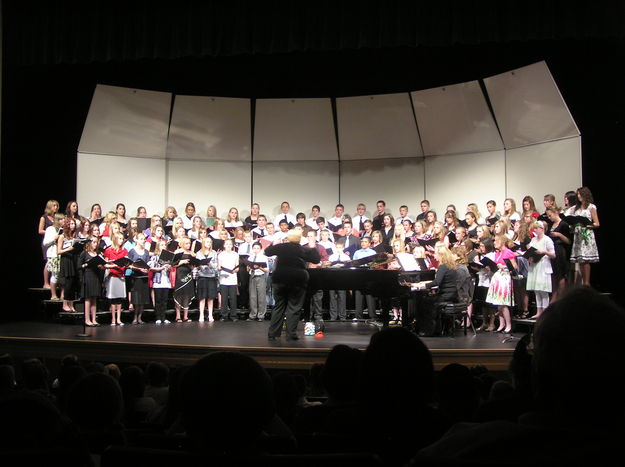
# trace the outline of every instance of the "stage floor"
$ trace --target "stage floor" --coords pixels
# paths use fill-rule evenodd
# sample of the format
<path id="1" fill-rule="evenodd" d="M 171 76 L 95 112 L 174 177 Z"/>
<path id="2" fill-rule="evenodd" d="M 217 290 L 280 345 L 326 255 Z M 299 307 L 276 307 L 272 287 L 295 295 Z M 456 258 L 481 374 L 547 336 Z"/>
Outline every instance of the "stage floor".
<path id="1" fill-rule="evenodd" d="M 303 336 L 303 322 L 298 328 L 300 339 L 296 341 L 287 340 L 284 336 L 274 341 L 267 340 L 268 322 L 207 322 L 175 323 L 157 326 L 153 324 L 116 326 L 103 325 L 96 328 L 85 328 L 90 337 L 77 337 L 83 330 L 83 326 L 75 325 L 27 321 L 0 324 L 0 352 L 9 352 L 17 356 L 32 356 L 59 358 L 68 353 L 75 353 L 83 360 L 94 360 L 102 362 L 145 362 L 155 360 L 170 364 L 189 364 L 206 353 L 221 350 L 235 350 L 251 355 L 267 368 L 308 368 L 315 363 L 322 363 L 333 345 L 343 344 L 362 349 L 366 348 L 372 334 L 378 331 L 377 327 L 361 322 L 326 322 L 326 331 L 323 338 Z M 493 370 L 506 370 L 517 340 L 503 342 L 505 336 L 493 333 L 464 334 L 459 330 L 454 337 L 422 338 L 432 353 L 435 365 L 438 369 L 449 363 L 455 362 L 470 365 L 482 364 Z"/>

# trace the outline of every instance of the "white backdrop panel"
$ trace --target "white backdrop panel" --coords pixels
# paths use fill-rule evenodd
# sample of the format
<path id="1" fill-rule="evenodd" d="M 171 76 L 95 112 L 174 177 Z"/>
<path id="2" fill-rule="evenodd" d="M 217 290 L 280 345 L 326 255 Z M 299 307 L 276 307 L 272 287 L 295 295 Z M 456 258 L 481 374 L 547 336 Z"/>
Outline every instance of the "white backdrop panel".
<path id="1" fill-rule="evenodd" d="M 438 155 L 481 152 L 499 149 L 503 149 L 503 144 L 492 116 L 482 91 L 477 80 L 465 83 L 412 92 L 411 94 L 424 149 L 425 155 Z"/>
<path id="2" fill-rule="evenodd" d="M 168 175 L 167 197 L 168 205 L 173 205 L 181 215 L 187 203 L 191 201 L 195 204 L 197 214 L 206 217 L 206 211 L 209 205 L 216 205 L 218 217 L 225 217 L 230 207 L 237 207 L 244 216 L 249 215 L 251 187 L 251 169 L 249 163 L 239 162 L 176 161 L 167 161 Z"/>
<path id="3" fill-rule="evenodd" d="M 576 136 L 580 134 L 549 70 L 547 64 L 543 61 L 525 67 L 484 79 L 485 84 L 506 148 L 512 148 L 542 142 Z"/>
<path id="4" fill-rule="evenodd" d="M 261 211 L 272 219 L 279 213 L 280 204 L 284 201 L 288 201 L 291 206 L 290 213 L 295 215 L 299 212 L 303 212 L 309 217 L 312 204 L 319 204 L 323 216 L 333 213 L 339 197 L 338 188 L 338 162 L 319 161 L 317 162 L 254 162 L 253 167 L 254 188 L 253 199 L 261 205 Z"/>
<path id="5" fill-rule="evenodd" d="M 77 199 L 81 214 L 88 218 L 90 206 L 95 203 L 101 204 L 103 212 L 114 210 L 117 203 L 121 202 L 125 204 L 128 218 L 135 215 L 137 207 L 145 206 L 149 214 L 163 214 L 165 206 L 165 160 L 156 160 L 143 158 L 92 154 L 84 154 L 79 152 L 77 159 Z M 104 168 L 108 174 L 115 174 L 108 177 L 103 176 Z"/>
<path id="6" fill-rule="evenodd" d="M 542 212 L 543 208 L 542 200 L 545 194 L 554 194 L 559 205 L 565 192 L 571 190 L 575 190 L 582 185 L 581 160 L 581 137 L 566 139 L 507 150 L 506 155 L 507 179 L 507 196 L 516 199 L 518 209 L 520 209 L 520 202 L 524 196 L 529 195 L 533 197 L 537 205 L 538 210 Z"/>
<path id="7" fill-rule="evenodd" d="M 249 99 L 196 96 L 175 96 L 167 150 L 168 159 L 177 159 L 222 160 L 233 161 L 251 161 L 251 108 Z"/>
<path id="8" fill-rule="evenodd" d="M 254 139 L 254 153 L 253 157 L 255 161 L 310 160 L 337 160 L 338 156 L 331 104 L 329 97 L 319 99 L 260 99 L 256 100 Z"/>
<path id="9" fill-rule="evenodd" d="M 340 154 L 341 160 L 392 158 L 422 156 L 423 154 L 408 92 L 382 95 L 336 98 Z"/>
<path id="10" fill-rule="evenodd" d="M 105 154 L 165 158 L 171 99 L 171 93 L 150 91 L 103 85 L 97 84 L 83 131 L 78 151 L 84 153 Z"/>
<path id="11" fill-rule="evenodd" d="M 363 202 L 366 206 L 369 217 L 376 214 L 376 202 L 381 199 L 386 202 L 388 212 L 397 217 L 401 205 L 406 204 L 409 208 L 409 215 L 414 218 L 420 211 L 418 207 L 424 195 L 424 167 L 423 158 L 414 158 L 410 159 L 394 159 L 359 161 L 341 161 L 341 200 L 348 214 L 354 215 L 357 204 Z"/>
<path id="12" fill-rule="evenodd" d="M 463 219 L 468 203 L 476 203 L 482 216 L 486 214 L 486 202 L 492 199 L 496 201 L 499 208 L 505 197 L 505 154 L 504 150 L 456 155 L 435 156 L 426 158 L 425 163 L 426 187 L 426 197 L 440 220 L 444 214 L 444 210 L 450 203 L 456 206 L 459 218 Z M 519 177 L 526 176 L 527 172 L 523 172 Z"/>

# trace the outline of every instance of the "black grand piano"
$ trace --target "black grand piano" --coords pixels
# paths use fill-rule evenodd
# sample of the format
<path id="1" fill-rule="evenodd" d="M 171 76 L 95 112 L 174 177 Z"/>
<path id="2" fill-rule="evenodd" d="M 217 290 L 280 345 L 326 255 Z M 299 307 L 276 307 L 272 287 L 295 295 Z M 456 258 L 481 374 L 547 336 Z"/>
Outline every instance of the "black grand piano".
<path id="1" fill-rule="evenodd" d="M 413 282 L 433 280 L 435 275 L 435 270 L 407 272 L 397 270 L 375 269 L 376 264 L 383 263 L 387 256 L 383 254 L 328 267 L 309 269 L 308 293 L 313 293 L 319 290 L 358 290 L 365 294 L 370 294 L 377 298 L 381 299 L 382 307 L 382 326 L 388 326 L 390 306 L 390 299 L 394 297 L 406 297 L 410 292 L 410 288 L 400 284 L 404 282 Z"/>

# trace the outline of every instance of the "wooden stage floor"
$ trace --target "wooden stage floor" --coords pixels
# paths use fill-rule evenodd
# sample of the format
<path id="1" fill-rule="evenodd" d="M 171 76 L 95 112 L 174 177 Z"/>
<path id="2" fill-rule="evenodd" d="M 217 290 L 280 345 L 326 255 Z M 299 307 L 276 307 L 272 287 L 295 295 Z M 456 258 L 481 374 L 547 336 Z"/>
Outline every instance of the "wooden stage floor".
<path id="1" fill-rule="evenodd" d="M 176 323 L 158 326 L 153 324 L 116 326 L 103 325 L 96 328 L 87 328 L 88 337 L 76 337 L 84 329 L 79 325 L 26 321 L 0 324 L 0 353 L 9 352 L 17 357 L 36 357 L 59 358 L 68 353 L 75 353 L 83 360 L 93 360 L 103 362 L 138 362 L 159 361 L 169 364 L 189 364 L 207 353 L 222 350 L 236 350 L 250 355 L 267 368 L 308 369 L 313 363 L 322 363 L 333 345 L 343 344 L 362 349 L 366 348 L 372 334 L 378 331 L 376 327 L 362 322 L 338 322 L 326 321 L 326 331 L 323 338 L 303 336 L 303 322 L 299 327 L 300 340 L 294 341 L 286 340 L 284 336 L 275 341 L 268 341 L 267 336 L 268 322 L 206 322 Z M 492 370 L 500 371 L 506 370 L 517 341 L 502 342 L 504 335 L 491 333 L 478 333 L 475 337 L 471 331 L 465 336 L 459 330 L 455 337 L 422 338 L 431 351 L 437 369 L 454 362 L 470 365 L 482 364 Z"/>

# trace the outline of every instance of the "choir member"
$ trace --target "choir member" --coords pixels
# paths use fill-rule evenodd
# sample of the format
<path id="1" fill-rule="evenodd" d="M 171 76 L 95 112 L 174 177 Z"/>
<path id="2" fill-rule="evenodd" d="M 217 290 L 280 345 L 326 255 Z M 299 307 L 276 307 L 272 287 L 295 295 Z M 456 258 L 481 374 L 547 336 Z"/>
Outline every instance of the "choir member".
<path id="1" fill-rule="evenodd" d="M 176 275 L 174 290 L 174 299 L 176 314 L 176 322 L 178 323 L 191 321 L 188 316 L 189 306 L 195 295 L 195 289 L 192 271 L 191 259 L 195 258 L 195 254 L 191 249 L 191 240 L 187 237 L 183 237 L 178 240 L 179 248 L 174 252 L 177 254 L 181 253 L 182 257 L 178 263 L 173 265 L 176 271 Z"/>
<path id="2" fill-rule="evenodd" d="M 320 239 L 318 243 L 325 251 L 327 256 L 329 256 L 336 253 L 335 243 L 330 240 L 330 232 L 326 230 L 320 232 Z M 316 235 L 314 231 L 311 231 L 312 234 Z"/>
<path id="3" fill-rule="evenodd" d="M 267 308 L 266 296 L 267 292 L 268 258 L 262 251 L 262 245 L 257 242 L 252 244 L 252 249 L 250 253 L 247 270 L 249 274 L 249 307 L 250 311 L 248 321 L 258 320 L 263 322 Z"/>
<path id="4" fill-rule="evenodd" d="M 516 270 L 516 256 L 508 247 L 509 239 L 503 235 L 498 235 L 495 239 L 494 245 L 495 249 L 494 261 L 497 265 L 498 269 L 492 277 L 486 299 L 487 303 L 497 306 L 500 323 L 499 327 L 496 332 L 511 333 L 512 325 L 510 307 L 514 305 L 514 298 L 512 288 L 512 277 L 505 260 L 508 259 Z"/>
<path id="5" fill-rule="evenodd" d="M 319 217 L 320 213 L 320 207 L 317 205 L 313 205 L 311 209 L 311 217 L 306 220 L 306 224 L 312 228 L 313 230 L 317 230 L 318 226 L 317 225 L 317 218 Z"/>
<path id="6" fill-rule="evenodd" d="M 258 217 L 257 222 L 257 226 L 251 230 L 254 239 L 255 238 L 261 238 L 266 236 L 267 234 L 267 220 L 265 215 L 261 214 Z"/>
<path id="7" fill-rule="evenodd" d="M 473 203 L 469 203 L 467 206 L 467 212 L 471 212 L 475 215 L 476 222 L 478 225 L 482 225 L 486 223 L 485 219 L 482 217 L 479 211 L 477 204 Z"/>
<path id="8" fill-rule="evenodd" d="M 489 227 L 493 226 L 495 222 L 499 220 L 500 216 L 496 209 L 496 202 L 493 200 L 489 200 L 486 205 L 487 207 L 488 216 L 486 218 L 486 223 Z"/>
<path id="9" fill-rule="evenodd" d="M 577 201 L 577 195 L 575 191 L 569 191 L 565 193 L 563 200 L 564 202 L 562 212 L 565 216 L 572 215 L 573 211 L 574 212 Z"/>
<path id="10" fill-rule="evenodd" d="M 151 279 L 150 284 L 151 285 L 156 318 L 155 325 L 170 324 L 170 321 L 166 319 L 166 311 L 169 291 L 172 287 L 171 278 L 171 265 L 160 262 L 160 253 L 166 249 L 166 242 L 163 240 L 159 240 L 155 247 L 154 253 L 150 260 L 149 266 L 150 266 Z"/>
<path id="11" fill-rule="evenodd" d="M 214 321 L 213 311 L 214 303 L 214 299 L 217 298 L 218 280 L 218 265 L 217 254 L 213 249 L 213 240 L 209 237 L 205 237 L 202 242 L 202 248 L 196 253 L 196 259 L 201 260 L 206 260 L 207 264 L 203 264 L 199 266 L 197 276 L 197 296 L 199 307 L 199 322 L 205 322 L 204 310 L 207 309 L 206 318 L 210 323 Z"/>
<path id="12" fill-rule="evenodd" d="M 470 211 L 465 214 L 465 225 L 468 237 L 471 239 L 477 238 L 477 229 L 478 225 L 476 216 L 474 212 Z"/>
<path id="13" fill-rule="evenodd" d="M 491 311 L 491 307 L 486 303 L 486 299 L 491 279 L 494 273 L 488 266 L 483 266 L 481 260 L 485 257 L 494 262 L 494 247 L 492 238 L 485 238 L 479 242 L 478 254 L 470 264 L 477 264 L 472 268 L 476 269 L 477 279 L 477 285 L 475 291 L 475 297 L 481 306 L 483 321 L 478 330 L 481 331 L 491 332 L 495 330 L 494 322 L 495 316 Z"/>
<path id="14" fill-rule="evenodd" d="M 91 327 L 98 325 L 96 318 L 97 306 L 97 299 L 101 296 L 102 290 L 102 283 L 104 266 L 101 264 L 89 263 L 94 257 L 98 256 L 99 238 L 95 237 L 90 237 L 82 253 L 80 254 L 79 263 L 83 271 L 82 296 L 84 299 L 84 317 L 85 325 Z"/>
<path id="15" fill-rule="evenodd" d="M 195 240 L 199 239 L 198 238 L 200 229 L 205 228 L 205 225 L 203 220 L 201 216 L 197 215 L 193 217 L 192 224 L 192 228 L 188 231 L 188 235 L 190 239 Z"/>
<path id="16" fill-rule="evenodd" d="M 391 241 L 391 245 L 392 253 L 395 257 L 388 265 L 387 268 L 389 270 L 401 270 L 401 265 L 397 258 L 398 253 L 405 253 L 406 249 L 404 241 L 396 238 Z M 393 297 L 391 300 L 391 307 L 393 314 L 393 318 L 389 324 L 401 324 L 402 320 L 402 313 L 401 302 L 398 297 Z"/>
<path id="17" fill-rule="evenodd" d="M 54 219 L 54 223 L 46 228 L 42 243 L 42 246 L 45 252 L 44 256 L 46 259 L 45 269 L 48 274 L 49 286 L 51 293 L 51 300 L 58 300 L 57 291 L 57 284 L 60 265 L 60 259 L 57 254 L 57 244 L 60 236 L 59 231 L 62 219 L 61 215 L 57 214 Z"/>
<path id="18" fill-rule="evenodd" d="M 93 223 L 94 221 L 99 223 L 102 222 L 102 209 L 100 204 L 96 203 L 94 203 L 91 207 L 89 217 L 89 221 Z"/>
<path id="19" fill-rule="evenodd" d="M 533 225 L 536 235 L 529 244 L 529 247 L 536 248 L 536 255 L 543 255 L 541 259 L 533 258 L 529 258 L 529 269 L 527 277 L 527 281 L 526 290 L 534 290 L 536 298 L 536 305 L 537 311 L 533 318 L 537 319 L 549 305 L 549 295 L 552 291 L 552 281 L 551 276 L 553 272 L 551 262 L 556 256 L 554 244 L 551 238 L 545 234 L 546 226 L 542 221 L 538 221 Z"/>
<path id="20" fill-rule="evenodd" d="M 232 206 L 228 212 L 226 220 L 224 222 L 224 228 L 235 228 L 243 226 L 243 222 L 240 220 L 239 215 L 238 209 Z"/>
<path id="21" fill-rule="evenodd" d="M 133 324 L 143 324 L 142 315 L 145 305 L 150 303 L 150 292 L 148 282 L 148 262 L 150 259 L 148 250 L 145 246 L 145 234 L 138 232 L 134 238 L 136 245 L 128 252 L 128 258 L 135 263 L 139 260 L 146 264 L 137 266 L 134 264 L 129 265 L 128 269 L 132 271 L 132 285 L 131 302 L 133 306 L 134 315 Z"/>
<path id="22" fill-rule="evenodd" d="M 274 243 L 282 243 L 283 240 L 287 238 L 289 230 L 289 224 L 287 220 L 283 218 L 281 218 L 279 222 L 279 231 L 275 232 L 274 237 Z"/>
<path id="23" fill-rule="evenodd" d="M 441 221 L 435 221 L 433 227 L 432 238 L 436 240 L 445 244 L 445 246 L 449 248 L 450 241 L 448 236 L 446 228 Z"/>
<path id="24" fill-rule="evenodd" d="M 421 201 L 420 205 L 421 213 L 417 216 L 416 220 L 426 220 L 426 217 L 427 213 L 430 209 L 430 202 L 425 199 Z"/>
<path id="25" fill-rule="evenodd" d="M 374 256 L 378 253 L 373 247 L 372 249 L 371 241 L 378 241 L 378 246 L 382 245 L 381 240 L 381 233 L 378 231 L 374 231 L 371 238 L 367 237 L 362 237 L 360 240 L 360 248 L 354 253 L 353 258 L 355 260 L 362 259 L 368 257 Z M 363 308 L 363 293 L 356 289 L 355 294 L 355 316 L 354 321 L 364 319 Z M 376 301 L 373 295 L 367 294 L 365 296 L 369 317 L 372 321 L 376 321 Z"/>
<path id="26" fill-rule="evenodd" d="M 207 209 L 206 216 L 206 225 L 209 230 L 214 230 L 214 226 L 215 222 L 218 218 L 217 217 L 217 208 L 213 205 L 209 205 Z"/>
<path id="27" fill-rule="evenodd" d="M 563 294 L 566 286 L 566 281 L 569 271 L 570 265 L 569 260 L 570 256 L 571 236 L 570 226 L 566 222 L 561 219 L 558 207 L 555 205 L 547 208 L 546 213 L 551 224 L 549 235 L 553 241 L 555 249 L 556 257 L 552 264 L 554 270 L 552 275 L 554 284 L 553 290 L 552 301 L 555 301 L 559 296 Z"/>
<path id="28" fill-rule="evenodd" d="M 120 226 L 122 230 L 122 231 L 126 229 L 128 222 L 126 219 L 126 209 L 124 204 L 119 202 L 116 206 L 115 212 L 116 216 L 115 220 Z"/>
<path id="29" fill-rule="evenodd" d="M 108 275 L 106 279 L 106 297 L 110 300 L 111 322 L 111 326 L 118 325 L 123 326 L 121 319 L 121 311 L 122 301 L 126 295 L 126 286 L 124 277 L 125 273 L 125 268 L 115 264 L 114 261 L 128 256 L 128 251 L 123 248 L 124 240 L 124 235 L 120 232 L 114 232 L 111 237 L 111 245 L 105 249 L 103 255 L 109 262 L 103 266 L 108 270 Z"/>
<path id="30" fill-rule="evenodd" d="M 329 307 L 330 319 L 344 321 L 346 320 L 346 290 L 329 290 Z M 350 262 L 350 257 L 345 252 L 345 239 L 342 238 L 336 241 L 336 252 L 328 257 L 328 261 L 332 264 Z"/>
<path id="31" fill-rule="evenodd" d="M 77 232 L 79 230 L 82 222 L 82 218 L 79 213 L 78 205 L 76 201 L 69 201 L 66 206 L 65 217 L 70 218 L 75 220 Z"/>
<path id="32" fill-rule="evenodd" d="M 583 285 L 590 286 L 591 264 L 599 262 L 599 255 L 595 238 L 594 230 L 600 226 L 597 210 L 597 208 L 593 202 L 593 197 L 589 188 L 585 187 L 579 187 L 576 192 L 577 200 L 572 212 L 573 216 L 577 216 L 585 218 L 589 222 L 586 226 L 580 222 L 573 225 L 574 233 L 571 257 L 571 262 L 579 264 L 581 271 Z"/>
<path id="33" fill-rule="evenodd" d="M 83 219 L 81 226 L 76 237 L 82 240 L 85 240 L 89 238 L 90 229 L 91 225 L 89 220 L 85 219 Z"/>
<path id="34" fill-rule="evenodd" d="M 363 222 L 364 230 L 360 231 L 360 237 L 371 237 L 373 230 L 373 223 L 370 219 L 368 219 Z"/>
<path id="35" fill-rule="evenodd" d="M 511 198 L 506 198 L 504 202 L 504 211 L 501 217 L 508 221 L 509 224 L 513 224 L 516 222 L 521 220 L 521 215 L 517 212 L 515 200 Z"/>
<path id="36" fill-rule="evenodd" d="M 307 225 L 306 222 L 306 217 L 304 213 L 303 212 L 299 212 L 296 216 L 296 226 L 300 226 L 302 229 Z"/>
<path id="37" fill-rule="evenodd" d="M 353 224 L 351 220 L 349 221 L 345 220 L 343 224 L 343 236 L 340 238 L 343 240 L 344 250 L 345 254 L 350 256 L 358 249 L 359 245 L 359 239 L 353 232 Z"/>
<path id="38" fill-rule="evenodd" d="M 522 203 L 522 209 L 523 213 L 529 212 L 532 217 L 534 218 L 532 222 L 538 219 L 539 215 L 540 215 L 537 210 L 536 207 L 534 199 L 530 196 L 528 195 L 523 198 Z"/>
<path id="39" fill-rule="evenodd" d="M 213 229 L 211 233 L 209 234 L 214 240 L 220 238 L 220 232 L 224 229 L 224 225 L 222 220 L 218 218 L 217 217 L 214 221 L 213 225 Z"/>
<path id="40" fill-rule="evenodd" d="M 338 231 L 338 230 L 342 225 L 344 218 L 344 206 L 340 203 L 335 206 L 334 216 L 327 220 L 328 228 L 334 232 Z"/>
<path id="41" fill-rule="evenodd" d="M 317 230 L 316 228 L 317 236 L 317 240 L 320 240 L 321 236 L 320 236 L 322 231 L 326 231 L 330 232 L 330 238 L 333 242 L 334 240 L 334 236 L 330 229 L 326 227 L 326 222 L 324 217 L 320 216 L 317 219 Z"/>
<path id="42" fill-rule="evenodd" d="M 364 224 L 369 218 L 365 215 L 366 207 L 363 203 L 359 203 L 356 208 L 356 214 L 352 219 L 353 224 L 353 228 L 358 234 L 358 236 L 362 236 L 361 234 L 365 228 Z"/>
<path id="43" fill-rule="evenodd" d="M 147 218 L 147 209 L 143 206 L 139 206 L 137 209 L 136 213 L 136 217 L 139 218 Z"/>
<path id="44" fill-rule="evenodd" d="M 55 200 L 48 200 L 43 214 L 40 218 L 38 228 L 38 234 L 40 235 L 42 246 L 43 260 L 44 258 L 43 277 L 44 281 L 43 288 L 51 288 L 50 281 L 50 275 L 46 266 L 48 262 L 48 259 L 46 255 L 48 248 L 45 247 L 44 242 L 45 233 L 47 228 L 54 225 L 55 221 L 55 217 L 59 209 L 59 203 Z"/>
<path id="45" fill-rule="evenodd" d="M 185 207 L 185 212 L 182 217 L 183 225 L 186 231 L 190 230 L 192 227 L 193 218 L 196 214 L 196 210 L 195 206 L 193 202 L 188 202 Z"/>
<path id="46" fill-rule="evenodd" d="M 383 225 L 383 220 L 385 213 L 386 207 L 386 203 L 382 200 L 378 200 L 376 203 L 376 207 L 377 211 L 376 216 L 372 220 L 374 230 L 381 230 Z"/>
<path id="47" fill-rule="evenodd" d="M 540 220 L 547 223 L 548 229 L 551 229 L 552 223 L 547 212 L 548 208 L 554 208 L 559 211 L 560 208 L 557 205 L 555 196 L 552 194 L 545 194 L 543 200 L 543 204 L 546 211 L 537 218 Z"/>
<path id="48" fill-rule="evenodd" d="M 162 221 L 161 217 L 157 215 L 153 215 L 150 219 L 150 226 L 142 232 L 146 235 L 146 238 L 149 242 L 152 237 L 153 237 L 156 227 L 158 227 L 162 226 Z"/>
<path id="49" fill-rule="evenodd" d="M 394 220 L 392 215 L 387 213 L 383 217 L 383 223 L 382 228 L 380 231 L 382 235 L 382 242 L 389 244 L 394 235 L 395 226 L 394 225 Z"/>
<path id="50" fill-rule="evenodd" d="M 239 268 L 239 255 L 233 249 L 233 244 L 232 240 L 228 239 L 224 241 L 224 250 L 218 254 L 218 260 L 219 276 L 221 299 L 221 321 L 225 321 L 229 320 L 234 321 L 238 321 L 237 310 L 237 272 Z"/>
<path id="51" fill-rule="evenodd" d="M 425 221 L 427 225 L 427 233 L 431 235 L 432 233 L 434 224 L 437 220 L 437 215 L 435 211 L 431 210 L 430 210 L 426 213 L 425 220 Z"/>
<path id="52" fill-rule="evenodd" d="M 402 205 L 399 209 L 399 217 L 395 220 L 396 224 L 402 224 L 404 220 L 408 220 L 412 222 L 412 220 L 408 215 L 408 206 L 406 205 Z"/>
<path id="53" fill-rule="evenodd" d="M 283 201 L 280 207 L 281 213 L 274 219 L 274 224 L 278 224 L 282 219 L 286 220 L 290 227 L 295 226 L 296 222 L 295 216 L 289 213 L 290 205 L 287 201 Z"/>
<path id="54" fill-rule="evenodd" d="M 176 208 L 172 206 L 168 206 L 166 209 L 164 214 L 162 218 L 163 218 L 163 227 L 169 227 L 173 226 L 174 219 L 179 218 Z"/>
<path id="55" fill-rule="evenodd" d="M 62 223 L 62 232 L 57 241 L 57 254 L 60 258 L 60 265 L 58 279 L 61 289 L 61 295 L 63 298 L 63 310 L 69 312 L 75 311 L 73 304 L 77 294 L 79 285 L 79 280 L 77 268 L 77 252 L 75 248 L 77 241 L 77 236 L 76 219 L 67 216 Z"/>
<path id="56" fill-rule="evenodd" d="M 260 205 L 257 203 L 253 203 L 250 208 L 250 215 L 245 218 L 243 222 L 244 222 L 245 230 L 252 230 L 257 227 L 258 223 L 258 218 L 260 214 Z"/>

